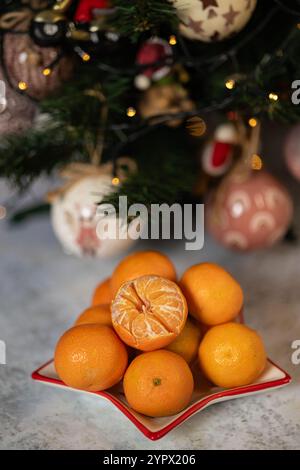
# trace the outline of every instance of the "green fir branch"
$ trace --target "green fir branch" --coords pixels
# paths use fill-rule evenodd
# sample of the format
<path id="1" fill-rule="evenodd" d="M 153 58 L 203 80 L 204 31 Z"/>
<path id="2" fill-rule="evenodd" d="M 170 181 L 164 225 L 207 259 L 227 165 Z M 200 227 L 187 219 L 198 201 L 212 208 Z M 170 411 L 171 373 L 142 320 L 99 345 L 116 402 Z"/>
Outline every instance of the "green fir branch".
<path id="1" fill-rule="evenodd" d="M 123 0 L 113 0 L 113 5 L 117 8 L 116 13 L 112 19 L 112 24 L 122 35 L 127 36 L 133 41 L 137 41 L 143 32 L 150 32 L 157 35 L 162 26 L 167 25 L 169 28 L 176 29 L 178 25 L 178 19 L 175 8 L 173 6 L 168 0 L 137 0 L 133 1 Z"/>
<path id="2" fill-rule="evenodd" d="M 138 166 L 138 172 L 128 177 L 123 184 L 120 185 L 117 190 L 106 196 L 103 202 L 111 204 L 118 208 L 119 196 L 124 195 L 128 196 L 128 204 L 141 203 L 145 205 L 166 203 L 171 204 L 182 201 L 191 191 L 194 185 L 197 175 L 197 169 L 195 161 L 192 157 L 193 151 L 190 147 L 186 145 L 186 132 L 184 128 L 172 129 L 165 127 L 156 130 L 152 133 L 142 138 L 131 148 L 132 152 L 131 155 L 136 159 Z"/>

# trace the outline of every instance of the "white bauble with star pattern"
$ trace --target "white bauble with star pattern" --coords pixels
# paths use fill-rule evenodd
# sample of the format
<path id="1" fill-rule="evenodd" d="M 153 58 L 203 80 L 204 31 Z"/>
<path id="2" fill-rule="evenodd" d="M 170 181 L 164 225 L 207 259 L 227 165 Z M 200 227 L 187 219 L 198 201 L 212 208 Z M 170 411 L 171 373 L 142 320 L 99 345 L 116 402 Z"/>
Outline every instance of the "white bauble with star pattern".
<path id="1" fill-rule="evenodd" d="M 180 20 L 180 31 L 186 38 L 208 42 L 219 41 L 228 38 L 241 30 L 247 23 L 251 17 L 256 6 L 257 0 L 173 0 L 174 7 L 176 8 L 178 16 Z"/>

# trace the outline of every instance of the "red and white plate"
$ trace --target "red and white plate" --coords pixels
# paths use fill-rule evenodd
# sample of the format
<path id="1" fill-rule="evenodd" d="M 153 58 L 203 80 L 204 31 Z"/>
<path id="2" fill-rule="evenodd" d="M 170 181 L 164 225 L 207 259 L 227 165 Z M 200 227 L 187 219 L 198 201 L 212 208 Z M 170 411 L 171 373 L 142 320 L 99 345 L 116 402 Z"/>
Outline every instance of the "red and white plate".
<path id="1" fill-rule="evenodd" d="M 173 429 L 198 412 L 215 403 L 254 394 L 265 391 L 269 391 L 286 385 L 291 382 L 291 377 L 283 370 L 270 360 L 268 360 L 266 369 L 259 379 L 254 383 L 250 385 L 225 390 L 214 386 L 201 377 L 199 370 L 195 364 L 198 373 L 194 373 L 195 379 L 195 390 L 192 399 L 191 404 L 181 412 L 173 416 L 161 418 L 150 418 L 136 412 L 128 407 L 121 385 L 114 387 L 108 391 L 100 392 L 88 392 L 79 390 L 71 389 L 78 392 L 95 396 L 108 400 L 122 412 L 146 437 L 152 440 L 158 440 L 164 436 Z M 64 389 L 70 389 L 58 377 L 55 371 L 53 360 L 51 360 L 32 373 L 32 378 L 37 381 Z"/>

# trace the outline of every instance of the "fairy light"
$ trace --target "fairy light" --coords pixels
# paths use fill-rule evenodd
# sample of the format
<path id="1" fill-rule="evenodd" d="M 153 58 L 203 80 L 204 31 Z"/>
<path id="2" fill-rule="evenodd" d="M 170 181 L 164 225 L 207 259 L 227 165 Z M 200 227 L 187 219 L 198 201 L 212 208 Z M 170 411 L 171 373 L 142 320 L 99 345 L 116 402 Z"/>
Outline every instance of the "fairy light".
<path id="1" fill-rule="evenodd" d="M 254 170 L 261 170 L 263 166 L 263 162 L 261 157 L 257 154 L 253 154 L 251 160 L 251 168 Z"/>
<path id="2" fill-rule="evenodd" d="M 236 81 L 233 79 L 228 79 L 225 83 L 225 87 L 229 90 L 230 90 L 234 89 L 236 85 Z"/>
<path id="3" fill-rule="evenodd" d="M 133 107 L 128 107 L 126 111 L 127 116 L 130 117 L 130 118 L 135 116 L 136 114 L 136 109 Z"/>
<path id="4" fill-rule="evenodd" d="M 270 92 L 268 96 L 269 98 L 269 100 L 277 102 L 275 101 L 278 101 L 279 97 L 278 94 L 274 93 L 275 92 Z"/>
<path id="5" fill-rule="evenodd" d="M 91 58 L 89 54 L 87 53 L 83 53 L 82 58 L 83 61 L 86 62 L 90 61 Z"/>
<path id="6" fill-rule="evenodd" d="M 27 90 L 28 86 L 26 82 L 24 81 L 20 81 L 18 84 L 18 88 L 22 91 L 23 91 Z"/>
<path id="7" fill-rule="evenodd" d="M 74 51 L 79 55 L 82 60 L 82 61 L 86 62 L 90 61 L 91 57 L 88 53 L 84 51 L 81 47 L 77 46 L 75 48 L 74 46 Z"/>
<path id="8" fill-rule="evenodd" d="M 256 118 L 253 117 L 249 119 L 248 122 L 249 126 L 253 128 L 255 128 L 257 126 L 258 122 Z"/>
<path id="9" fill-rule="evenodd" d="M 169 43 L 172 47 L 173 46 L 177 44 L 177 40 L 175 35 L 171 35 L 169 38 Z"/>
<path id="10" fill-rule="evenodd" d="M 119 185 L 120 181 L 121 180 L 117 177 L 114 177 L 112 180 L 112 184 L 115 186 Z"/>
<path id="11" fill-rule="evenodd" d="M 44 76 L 48 76 L 50 75 L 52 71 L 51 68 L 47 67 L 45 68 L 44 68 L 42 72 Z"/>

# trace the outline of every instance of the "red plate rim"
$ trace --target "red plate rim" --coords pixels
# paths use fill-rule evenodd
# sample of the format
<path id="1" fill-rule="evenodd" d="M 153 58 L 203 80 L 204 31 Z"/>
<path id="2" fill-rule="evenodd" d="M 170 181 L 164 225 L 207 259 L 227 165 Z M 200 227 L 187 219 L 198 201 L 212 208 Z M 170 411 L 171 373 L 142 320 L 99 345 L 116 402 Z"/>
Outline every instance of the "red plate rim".
<path id="1" fill-rule="evenodd" d="M 173 429 L 195 413 L 208 405 L 209 403 L 224 397 L 233 397 L 249 393 L 253 393 L 272 388 L 280 387 L 288 384 L 292 380 L 290 375 L 271 360 L 267 359 L 271 364 L 280 370 L 284 374 L 284 378 L 258 384 L 254 384 L 214 393 L 211 395 L 198 401 L 172 422 L 167 425 L 158 431 L 152 432 L 145 426 L 117 399 L 111 394 L 107 392 L 85 392 L 104 397 L 114 404 L 147 438 L 154 441 L 162 438 Z M 51 359 L 34 371 L 31 376 L 33 380 L 60 385 L 72 389 L 66 385 L 60 380 L 46 377 L 40 374 L 40 371 L 54 361 Z"/>

